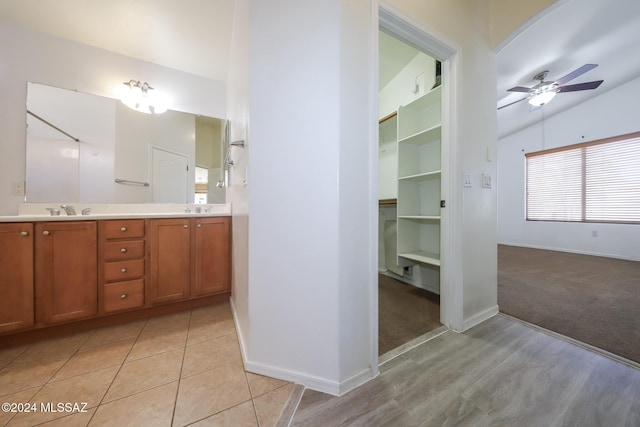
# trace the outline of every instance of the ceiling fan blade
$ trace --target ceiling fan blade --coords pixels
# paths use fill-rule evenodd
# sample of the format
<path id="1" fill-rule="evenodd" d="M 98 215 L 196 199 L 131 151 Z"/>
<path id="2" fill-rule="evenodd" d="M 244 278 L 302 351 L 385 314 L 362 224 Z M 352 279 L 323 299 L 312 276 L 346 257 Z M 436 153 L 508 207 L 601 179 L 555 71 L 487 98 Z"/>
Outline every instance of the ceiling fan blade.
<path id="1" fill-rule="evenodd" d="M 598 66 L 598 64 L 586 64 L 568 74 L 556 81 L 556 83 L 560 86 L 572 80 Z"/>
<path id="2" fill-rule="evenodd" d="M 587 90 L 595 89 L 600 86 L 603 80 L 598 80 L 600 81 L 595 81 L 577 84 L 559 87 L 559 92 L 569 92 Z"/>
<path id="3" fill-rule="evenodd" d="M 507 90 L 507 91 L 512 92 L 518 92 L 529 93 L 530 89 L 530 88 L 525 87 L 521 86 L 517 86 L 512 88 Z"/>
<path id="4" fill-rule="evenodd" d="M 509 106 L 517 103 L 527 99 L 527 97 L 526 97 L 502 106 L 497 108 L 497 110 L 499 110 Z"/>

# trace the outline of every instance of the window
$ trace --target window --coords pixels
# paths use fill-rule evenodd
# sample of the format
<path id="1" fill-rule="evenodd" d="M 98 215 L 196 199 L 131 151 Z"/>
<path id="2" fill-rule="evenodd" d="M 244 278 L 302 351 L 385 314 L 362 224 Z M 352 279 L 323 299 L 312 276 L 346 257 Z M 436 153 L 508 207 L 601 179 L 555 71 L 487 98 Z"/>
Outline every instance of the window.
<path id="1" fill-rule="evenodd" d="M 632 134 L 526 154 L 526 220 L 590 222 L 640 223 L 640 132 Z"/>

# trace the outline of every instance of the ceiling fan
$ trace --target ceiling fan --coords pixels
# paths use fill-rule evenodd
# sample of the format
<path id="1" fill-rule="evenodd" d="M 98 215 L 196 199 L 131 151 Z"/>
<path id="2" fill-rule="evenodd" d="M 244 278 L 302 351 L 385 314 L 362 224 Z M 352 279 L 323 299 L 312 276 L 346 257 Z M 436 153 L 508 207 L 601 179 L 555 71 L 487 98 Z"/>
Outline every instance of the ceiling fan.
<path id="1" fill-rule="evenodd" d="M 548 71 L 542 71 L 534 76 L 534 80 L 538 80 L 540 82 L 531 88 L 521 86 L 517 86 L 507 90 L 510 92 L 516 92 L 527 93 L 527 96 L 511 103 L 498 107 L 499 110 L 527 99 L 531 107 L 530 111 L 537 110 L 550 101 L 557 93 L 566 92 L 571 92 L 596 89 L 604 80 L 594 81 L 570 85 L 564 85 L 568 82 L 598 66 L 597 64 L 586 64 L 555 81 L 545 81 Z"/>

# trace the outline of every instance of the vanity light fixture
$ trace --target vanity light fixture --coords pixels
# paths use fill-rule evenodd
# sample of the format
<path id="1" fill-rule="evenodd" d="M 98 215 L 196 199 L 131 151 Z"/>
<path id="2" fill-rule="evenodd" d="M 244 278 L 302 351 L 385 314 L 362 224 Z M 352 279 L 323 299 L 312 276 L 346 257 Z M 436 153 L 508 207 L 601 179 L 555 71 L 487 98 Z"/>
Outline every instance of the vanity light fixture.
<path id="1" fill-rule="evenodd" d="M 123 83 L 127 88 L 122 90 L 120 98 L 122 103 L 133 110 L 149 114 L 159 114 L 164 113 L 167 109 L 155 90 L 146 82 L 142 83 L 133 79 Z"/>

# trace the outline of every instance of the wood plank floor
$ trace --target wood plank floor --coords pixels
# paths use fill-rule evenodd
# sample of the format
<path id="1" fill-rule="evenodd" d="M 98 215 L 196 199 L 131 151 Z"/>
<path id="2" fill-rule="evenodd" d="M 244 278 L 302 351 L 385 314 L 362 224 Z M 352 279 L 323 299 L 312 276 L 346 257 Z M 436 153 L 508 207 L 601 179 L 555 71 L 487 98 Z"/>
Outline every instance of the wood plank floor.
<path id="1" fill-rule="evenodd" d="M 462 334 L 449 331 L 382 365 L 380 376 L 344 396 L 336 397 L 309 390 L 305 391 L 291 426 L 530 426 L 640 426 L 640 371 L 542 332 L 508 317 L 498 315 Z"/>

